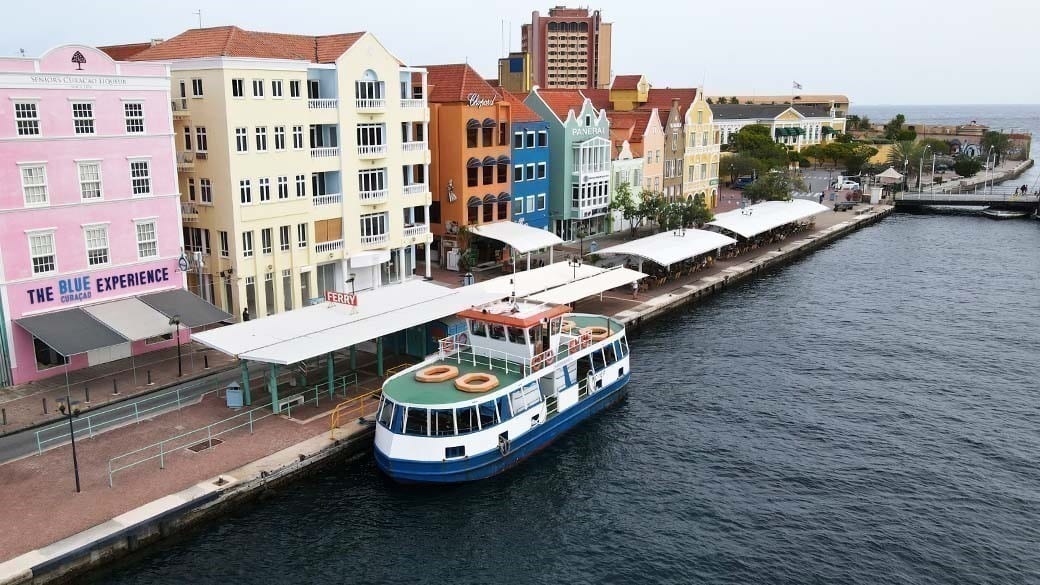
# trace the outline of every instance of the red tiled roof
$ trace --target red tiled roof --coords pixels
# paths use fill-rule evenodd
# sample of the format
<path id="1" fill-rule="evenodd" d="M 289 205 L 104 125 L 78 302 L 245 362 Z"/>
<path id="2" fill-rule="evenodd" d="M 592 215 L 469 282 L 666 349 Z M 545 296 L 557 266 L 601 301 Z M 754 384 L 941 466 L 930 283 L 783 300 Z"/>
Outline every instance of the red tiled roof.
<path id="1" fill-rule="evenodd" d="M 520 123 L 541 121 L 541 117 L 523 103 L 523 99 L 526 95 L 522 97 L 509 92 L 503 89 L 499 88 L 503 98 L 511 104 L 511 117 L 513 123 Z"/>
<path id="2" fill-rule="evenodd" d="M 350 48 L 366 33 L 362 32 L 317 36 L 248 31 L 235 26 L 218 27 L 188 30 L 170 39 L 131 56 L 129 60 L 148 60 L 157 61 L 211 57 L 245 57 L 302 60 L 318 63 L 331 63 Z"/>
<path id="3" fill-rule="evenodd" d="M 641 75 L 616 75 L 610 88 L 617 90 L 634 90 L 638 89 L 638 84 L 642 77 Z"/>
<path id="4" fill-rule="evenodd" d="M 566 121 L 569 111 L 573 110 L 578 116 L 585 100 L 582 90 L 570 89 L 539 89 L 537 93 L 550 109 L 561 121 Z"/>
<path id="5" fill-rule="evenodd" d="M 152 46 L 150 42 L 138 43 L 97 47 L 115 61 L 126 61 L 132 56 Z"/>
<path id="6" fill-rule="evenodd" d="M 605 89 L 593 89 L 583 89 L 582 92 L 585 96 L 589 98 L 597 110 L 604 109 L 610 111 L 613 107 L 609 97 L 609 90 Z"/>
<path id="7" fill-rule="evenodd" d="M 427 81 L 429 88 L 428 102 L 439 103 L 462 102 L 467 101 L 469 94 L 476 93 L 486 98 L 493 96 L 501 97 L 500 91 L 491 85 L 467 64 L 450 64 L 446 65 L 435 65 L 425 66 L 428 72 Z"/>
<path id="8" fill-rule="evenodd" d="M 648 93 L 648 100 L 636 109 L 649 111 L 656 107 L 660 112 L 663 118 L 667 118 L 667 113 L 671 110 L 673 98 L 679 98 L 680 111 L 685 111 L 696 98 L 697 92 L 697 88 L 665 88 L 661 89 L 650 89 Z"/>

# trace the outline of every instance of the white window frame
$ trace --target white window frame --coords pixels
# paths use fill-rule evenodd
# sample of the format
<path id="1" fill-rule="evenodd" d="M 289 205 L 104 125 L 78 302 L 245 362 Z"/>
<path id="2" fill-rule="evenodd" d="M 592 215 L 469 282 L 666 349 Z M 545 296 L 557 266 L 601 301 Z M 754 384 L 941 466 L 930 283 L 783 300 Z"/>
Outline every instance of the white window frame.
<path id="1" fill-rule="evenodd" d="M 256 150 L 258 152 L 265 152 L 268 150 L 267 131 L 267 126 L 254 127 Z"/>
<path id="2" fill-rule="evenodd" d="M 123 101 L 124 119 L 124 128 L 127 134 L 144 134 L 146 130 L 144 110 L 142 101 Z M 136 106 L 137 112 L 131 112 Z"/>
<path id="3" fill-rule="evenodd" d="M 525 180 L 529 181 L 531 180 L 535 180 L 536 174 L 536 167 L 535 163 L 527 163 L 525 171 Z"/>
<path id="4" fill-rule="evenodd" d="M 205 126 L 196 126 L 195 131 L 196 136 L 195 143 L 196 151 L 200 153 L 204 153 L 208 152 L 208 138 L 206 128 Z"/>
<path id="5" fill-rule="evenodd" d="M 279 227 L 279 251 L 289 251 L 291 248 L 291 225 L 283 225 Z"/>
<path id="6" fill-rule="evenodd" d="M 301 99 L 302 93 L 302 85 L 301 80 L 289 80 L 289 87 L 290 99 Z"/>
<path id="7" fill-rule="evenodd" d="M 286 150 L 286 146 L 285 125 L 273 126 L 274 151 L 282 151 Z"/>
<path id="8" fill-rule="evenodd" d="M 150 157 L 135 157 L 128 158 L 131 183 L 131 191 L 132 197 L 139 197 L 150 196 L 154 194 L 154 190 L 152 187 L 152 178 L 150 172 L 151 168 L 150 163 Z M 134 164 L 144 163 L 146 174 L 135 176 Z M 148 190 L 137 192 L 138 188 L 136 181 L 141 181 L 143 186 Z"/>
<path id="9" fill-rule="evenodd" d="M 524 131 L 515 131 L 514 134 L 512 148 L 515 150 L 522 150 L 524 147 Z M 517 143 L 517 139 L 519 139 L 519 146 Z"/>
<path id="10" fill-rule="evenodd" d="M 76 160 L 77 170 L 77 177 L 81 202 L 103 201 L 104 197 L 101 160 Z M 96 167 L 97 176 L 96 180 L 84 180 L 83 174 L 84 168 L 91 166 Z M 97 192 L 96 196 L 88 197 L 85 194 L 85 185 L 96 182 L 97 186 L 96 188 Z"/>
<path id="11" fill-rule="evenodd" d="M 283 80 L 279 79 L 271 80 L 271 88 L 272 90 L 271 95 L 272 99 L 284 99 L 283 90 Z"/>
<path id="12" fill-rule="evenodd" d="M 305 148 L 305 143 L 303 129 L 303 125 L 293 125 L 292 128 L 292 138 L 293 150 L 301 150 Z"/>
<path id="13" fill-rule="evenodd" d="M 264 79 L 252 79 L 252 97 L 255 99 L 264 99 Z"/>
<path id="14" fill-rule="evenodd" d="M 33 276 L 38 276 L 54 274 L 58 272 L 57 263 L 57 256 L 55 232 L 57 230 L 51 229 L 44 230 L 34 230 L 26 232 L 27 236 L 30 261 Z M 49 238 L 49 253 L 37 254 L 34 250 L 34 238 L 39 238 L 44 237 Z M 38 258 L 44 258 L 48 256 L 51 256 L 50 266 L 50 270 L 38 271 L 34 260 Z"/>
<path id="15" fill-rule="evenodd" d="M 208 178 L 199 178 L 199 198 L 200 204 L 207 205 L 213 205 L 212 192 L 212 181 Z"/>
<path id="16" fill-rule="evenodd" d="M 526 197 L 525 206 L 526 210 L 528 213 L 532 212 L 536 210 L 536 195 L 530 195 Z"/>
<path id="17" fill-rule="evenodd" d="M 108 230 L 108 223 L 95 223 L 93 224 L 85 224 L 82 226 L 84 234 L 85 247 L 88 266 L 104 266 L 111 263 L 111 254 Z M 95 263 L 91 257 L 91 252 L 99 251 L 104 250 L 104 261 Z M 98 245 L 96 241 L 92 247 L 91 236 L 91 231 L 100 230 L 100 235 L 98 239 L 103 241 L 103 245 Z"/>
<path id="18" fill-rule="evenodd" d="M 96 134 L 96 128 L 94 112 L 94 102 L 86 100 L 79 100 L 71 102 L 74 135 L 92 135 Z M 83 123 L 84 131 L 81 131 L 80 123 Z"/>
<path id="19" fill-rule="evenodd" d="M 546 208 L 547 194 L 543 193 L 539 193 L 541 194 L 537 194 L 537 211 L 544 211 Z"/>
<path id="20" fill-rule="evenodd" d="M 261 239 L 261 253 L 264 255 L 271 255 L 273 251 L 273 228 L 268 227 L 260 229 Z"/>
<path id="21" fill-rule="evenodd" d="M 258 178 L 258 201 L 262 203 L 265 202 L 269 202 L 271 199 L 270 178 L 266 177 Z"/>
<path id="22" fill-rule="evenodd" d="M 536 169 L 536 174 L 535 178 L 540 180 L 541 179 L 545 179 L 547 176 L 547 164 L 544 162 L 538 162 Z"/>
<path id="23" fill-rule="evenodd" d="M 41 132 L 38 100 L 16 100 L 13 104 L 16 134 L 18 136 L 39 136 Z"/>
<path id="24" fill-rule="evenodd" d="M 359 216 L 360 224 L 360 234 L 362 238 L 369 236 L 380 236 L 389 234 L 389 223 L 390 221 L 388 212 L 377 212 L 375 213 L 363 214 Z"/>
<path id="25" fill-rule="evenodd" d="M 47 179 L 47 172 L 46 163 L 42 162 L 38 163 L 20 163 L 18 164 L 23 196 L 23 202 L 26 207 L 43 207 L 49 205 L 49 189 Z M 39 169 L 42 182 L 38 184 L 27 184 L 25 171 L 30 169 Z M 43 201 L 29 202 L 29 189 L 37 189 L 42 188 Z"/>
<path id="26" fill-rule="evenodd" d="M 197 78 L 191 78 L 192 94 L 192 98 L 202 98 L 204 95 L 203 79 L 195 77 Z"/>
<path id="27" fill-rule="evenodd" d="M 223 230 L 218 230 L 218 234 L 220 249 L 220 256 L 223 258 L 230 258 L 229 237 L 228 232 Z"/>
<path id="28" fill-rule="evenodd" d="M 306 175 L 302 174 L 298 174 L 295 178 L 296 188 L 296 197 L 306 197 L 306 183 L 307 185 Z"/>
<path id="29" fill-rule="evenodd" d="M 236 153 L 244 153 L 248 152 L 248 142 L 249 144 L 248 128 L 244 127 L 235 127 L 235 135 Z"/>
<path id="30" fill-rule="evenodd" d="M 301 223 L 297 225 L 297 248 L 306 248 L 308 245 L 308 233 L 309 229 L 307 223 Z"/>
<path id="31" fill-rule="evenodd" d="M 253 203 L 251 187 L 251 179 L 242 179 L 240 182 L 240 205 L 250 205 Z"/>
<path id="32" fill-rule="evenodd" d="M 253 230 L 246 230 L 242 232 L 242 256 L 245 258 L 249 258 L 254 256 L 253 241 Z"/>
<path id="33" fill-rule="evenodd" d="M 279 176 L 276 181 L 277 185 L 277 196 L 278 200 L 287 200 L 289 197 L 288 180 L 288 176 Z"/>
<path id="34" fill-rule="evenodd" d="M 141 260 L 159 257 L 158 238 L 158 221 L 154 218 L 135 220 L 135 237 L 137 244 L 137 256 Z M 151 225 L 152 235 L 152 239 L 141 240 L 141 228 L 148 225 Z M 155 249 L 153 255 L 142 255 L 142 245 L 153 244 Z"/>
<path id="35" fill-rule="evenodd" d="M 233 99 L 244 99 L 244 78 L 231 78 L 231 90 Z M 236 85 L 238 90 L 236 94 L 236 92 Z"/>

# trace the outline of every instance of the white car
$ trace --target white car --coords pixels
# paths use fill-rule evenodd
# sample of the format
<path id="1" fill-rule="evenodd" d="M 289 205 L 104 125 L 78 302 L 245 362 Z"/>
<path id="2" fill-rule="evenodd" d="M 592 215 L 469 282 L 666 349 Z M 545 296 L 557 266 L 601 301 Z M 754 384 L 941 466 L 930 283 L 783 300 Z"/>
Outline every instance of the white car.
<path id="1" fill-rule="evenodd" d="M 845 181 L 836 182 L 832 184 L 832 188 L 838 190 L 856 190 L 860 189 L 860 184 L 857 182 L 849 180 L 843 180 Z"/>

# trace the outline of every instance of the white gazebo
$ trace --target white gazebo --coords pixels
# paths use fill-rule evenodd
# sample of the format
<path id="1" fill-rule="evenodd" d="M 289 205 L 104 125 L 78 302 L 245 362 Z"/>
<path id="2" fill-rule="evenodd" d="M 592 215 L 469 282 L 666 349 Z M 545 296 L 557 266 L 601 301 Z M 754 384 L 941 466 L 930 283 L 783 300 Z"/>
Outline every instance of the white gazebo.
<path id="1" fill-rule="evenodd" d="M 553 261 L 552 254 L 554 245 L 563 243 L 562 239 L 551 232 L 515 222 L 503 221 L 471 227 L 471 232 L 476 235 L 502 242 L 510 246 L 516 253 L 527 255 L 527 269 L 530 270 L 530 253 L 545 248 L 549 248 L 549 264 Z"/>

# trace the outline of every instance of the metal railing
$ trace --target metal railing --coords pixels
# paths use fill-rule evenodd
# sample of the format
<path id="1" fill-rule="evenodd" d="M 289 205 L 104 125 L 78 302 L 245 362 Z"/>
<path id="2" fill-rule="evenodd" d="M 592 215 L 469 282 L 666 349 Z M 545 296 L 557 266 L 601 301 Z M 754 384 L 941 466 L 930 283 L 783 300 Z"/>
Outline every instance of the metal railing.
<path id="1" fill-rule="evenodd" d="M 983 190 L 984 191 L 959 193 L 939 192 L 931 193 L 925 192 L 899 193 L 894 196 L 895 201 L 939 201 L 955 203 L 964 202 L 992 202 L 996 203 L 1007 202 L 1040 202 L 1040 196 L 1033 194 L 1023 194 L 1018 190 L 1002 192 Z"/>
<path id="2" fill-rule="evenodd" d="M 110 458 L 108 464 L 109 486 L 114 488 L 114 474 L 154 460 L 158 459 L 160 469 L 164 469 L 166 457 L 181 450 L 206 443 L 206 448 L 212 448 L 214 439 L 236 430 L 248 427 L 251 435 L 257 422 L 276 415 L 272 407 L 273 401 L 265 404 L 220 420 L 210 424 Z M 334 380 L 331 387 L 328 382 L 278 401 L 290 407 L 295 398 L 313 393 L 315 406 L 319 404 L 320 397 L 327 393 L 329 398 L 335 397 L 337 386 L 341 389 L 344 399 L 347 392 L 347 386 L 353 384 L 356 389 L 358 385 L 357 373 L 352 373 Z M 122 462 L 135 455 L 142 455 L 129 462 Z M 311 401 L 306 399 L 305 404 Z M 291 412 L 287 415 L 291 418 Z"/>
<path id="3" fill-rule="evenodd" d="M 479 355 L 467 340 L 465 332 L 442 338 L 438 344 L 441 359 L 446 361 L 453 359 L 458 363 L 466 363 L 476 366 L 487 366 L 489 370 L 493 371 L 497 368 L 502 370 L 507 374 L 513 372 L 520 373 L 526 376 L 531 372 L 531 358 L 521 357 L 498 350 L 487 348 L 481 348 Z"/>
<path id="4" fill-rule="evenodd" d="M 378 396 L 382 393 L 382 389 L 371 391 L 365 394 L 355 397 L 349 399 L 336 405 L 330 416 L 330 440 L 335 440 L 335 429 L 339 427 L 349 414 L 359 410 L 359 418 L 365 415 L 366 402 L 370 399 L 376 399 L 378 405 Z"/>

